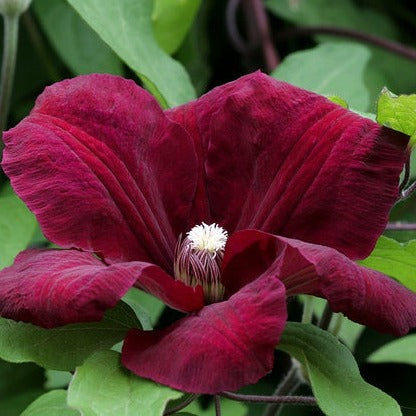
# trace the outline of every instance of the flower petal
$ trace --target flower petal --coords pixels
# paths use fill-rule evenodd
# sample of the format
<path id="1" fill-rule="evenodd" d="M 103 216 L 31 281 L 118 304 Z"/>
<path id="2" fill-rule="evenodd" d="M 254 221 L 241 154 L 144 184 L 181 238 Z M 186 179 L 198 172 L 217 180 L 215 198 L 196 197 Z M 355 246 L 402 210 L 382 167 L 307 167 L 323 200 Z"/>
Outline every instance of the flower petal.
<path id="1" fill-rule="evenodd" d="M 190 315 L 163 330 L 148 331 L 132 330 L 128 333 L 122 351 L 122 364 L 138 375 L 186 392 L 214 394 L 226 390 L 235 390 L 245 385 L 254 383 L 270 371 L 273 365 L 274 347 L 278 342 L 286 321 L 286 308 L 284 288 L 277 278 L 267 276 L 249 284 L 227 301 L 206 306 L 196 315 Z"/>
<path id="2" fill-rule="evenodd" d="M 195 101 L 167 112 L 170 117 L 183 125 L 194 139 L 200 163 L 199 181 L 194 211 L 195 222 L 206 221 L 217 222 L 229 231 L 252 228 L 333 247 L 352 258 L 363 258 L 369 254 L 387 222 L 387 215 L 398 194 L 399 176 L 407 155 L 406 147 L 408 138 L 345 109 L 318 95 L 276 80 L 257 72 L 217 88 Z"/>
<path id="3" fill-rule="evenodd" d="M 203 296 L 202 289 L 198 290 L 188 287 L 180 282 L 176 282 L 159 268 L 152 264 L 140 262 L 120 263 L 107 266 L 91 254 L 74 250 L 28 250 L 17 255 L 13 265 L 0 271 L 0 315 L 7 318 L 29 322 L 47 328 L 78 322 L 96 321 L 101 319 L 106 309 L 114 307 L 131 286 L 135 284 L 159 297 L 171 306 L 184 311 L 199 310 L 203 304 Z"/>
<path id="4" fill-rule="evenodd" d="M 185 131 L 166 117 L 153 97 L 133 82 L 109 75 L 93 74 L 64 81 L 47 88 L 39 98 L 31 114 L 16 127 L 5 134 L 6 148 L 2 165 L 17 193 L 36 215 L 46 236 L 59 245 L 68 248 L 74 247 L 101 253 L 108 259 L 118 261 L 143 260 L 154 262 L 169 270 L 178 233 L 188 230 L 188 217 L 196 186 L 196 159 L 193 144 Z"/>
<path id="5" fill-rule="evenodd" d="M 416 293 L 412 292 L 392 279 L 378 272 L 360 266 L 332 248 L 306 243 L 302 241 L 280 237 L 258 231 L 247 230 L 235 233 L 227 243 L 223 265 L 223 283 L 226 287 L 226 293 L 232 294 L 242 285 L 256 278 L 259 274 L 263 276 L 276 276 L 285 284 L 288 295 L 304 293 L 326 298 L 334 312 L 342 312 L 352 320 L 371 327 L 381 332 L 403 335 L 416 325 Z M 248 255 L 251 260 L 251 266 L 246 268 Z M 271 260 L 274 254 L 274 261 Z"/>

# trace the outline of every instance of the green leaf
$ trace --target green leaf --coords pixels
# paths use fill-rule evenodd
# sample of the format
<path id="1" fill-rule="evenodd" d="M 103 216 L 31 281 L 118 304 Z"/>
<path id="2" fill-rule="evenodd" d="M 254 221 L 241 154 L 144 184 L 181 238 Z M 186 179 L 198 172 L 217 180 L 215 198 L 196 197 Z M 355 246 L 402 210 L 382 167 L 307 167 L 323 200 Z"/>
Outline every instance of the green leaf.
<path id="1" fill-rule="evenodd" d="M 226 415 L 239 416 L 246 416 L 248 411 L 247 407 L 243 402 L 234 401 L 221 397 L 221 406 L 222 414 Z M 196 400 L 182 410 L 200 416 L 211 416 L 215 414 L 215 406 L 213 401 L 207 406 L 202 407 L 199 402 Z"/>
<path id="2" fill-rule="evenodd" d="M 44 378 L 43 369 L 32 363 L 28 363 L 20 364 L 10 363 L 0 360 L 0 415 L 11 416 L 19 416 L 22 411 L 34 400 L 40 395 L 44 393 L 43 389 L 39 387 L 43 384 Z"/>
<path id="3" fill-rule="evenodd" d="M 287 324 L 278 348 L 292 355 L 301 362 L 306 369 L 310 380 L 313 392 L 322 411 L 328 416 L 363 416 L 367 415 L 388 416 L 396 416 L 401 415 L 400 408 L 395 400 L 375 387 L 367 383 L 362 379 L 357 365 L 350 351 L 328 332 L 309 324 L 291 323 Z"/>
<path id="4" fill-rule="evenodd" d="M 201 0 L 154 0 L 154 6 L 152 15 L 153 29 L 156 40 L 163 50 L 169 54 L 174 53 L 182 43 L 187 33 L 191 26 L 200 5 Z"/>
<path id="5" fill-rule="evenodd" d="M 190 76 L 194 85 L 198 95 L 200 95 L 205 91 L 212 73 L 208 57 L 210 48 L 208 36 L 210 28 L 210 24 L 211 10 L 213 6 L 213 2 L 203 2 L 199 10 L 195 20 L 187 36 L 176 54 L 176 58 L 184 65 Z"/>
<path id="6" fill-rule="evenodd" d="M 117 56 L 81 18 L 66 1 L 60 0 L 51 1 L 49 0 L 36 0 L 33 5 L 37 17 L 52 46 L 62 60 L 75 75 L 93 73 L 93 72 L 108 73 L 119 75 L 123 74 L 122 64 L 120 60 Z"/>
<path id="7" fill-rule="evenodd" d="M 338 0 L 335 2 L 332 0 L 305 0 L 301 1 L 285 0 L 266 0 L 266 5 L 269 10 L 276 15 L 297 24 L 304 26 L 323 25 L 352 28 L 370 33 L 384 36 L 388 38 L 397 38 L 398 32 L 392 20 L 387 14 L 378 12 L 361 4 L 357 6 L 353 0 Z"/>
<path id="8" fill-rule="evenodd" d="M 341 314 L 342 316 L 342 322 L 341 327 L 337 335 L 338 338 L 353 351 L 359 339 L 365 328 L 364 326 L 350 320 L 346 317 Z M 322 315 L 326 306 L 327 302 L 326 300 L 318 297 L 313 297 L 313 304 L 312 302 L 313 312 L 318 320 Z M 334 329 L 334 324 L 339 314 L 335 314 L 334 319 L 332 319 L 331 325 L 329 329 L 331 333 Z M 298 298 L 303 304 L 306 299 L 306 295 L 299 295 Z"/>
<path id="9" fill-rule="evenodd" d="M 348 102 L 342 98 L 338 96 L 334 95 L 330 95 L 325 98 L 327 98 L 331 101 L 339 105 L 344 108 L 348 109 L 349 107 Z"/>
<path id="10" fill-rule="evenodd" d="M 370 256 L 363 260 L 359 261 L 361 265 L 381 272 L 393 278 L 411 290 L 416 292 L 416 240 L 413 240 L 406 243 L 400 243 L 395 240 L 382 236 L 381 236 L 377 242 L 375 247 Z"/>
<path id="11" fill-rule="evenodd" d="M 71 408 L 67 405 L 66 400 L 67 392 L 64 390 L 54 390 L 42 395 L 38 398 L 32 403 L 26 409 L 20 416 L 80 416 L 80 413 L 76 410 Z"/>
<path id="12" fill-rule="evenodd" d="M 35 389 L 30 389 L 17 394 L 1 397 L 0 404 L 0 414 L 7 416 L 21 416 L 21 412 L 37 398 L 44 393 L 44 390 L 39 388 L 33 388 Z"/>
<path id="13" fill-rule="evenodd" d="M 37 227 L 37 223 L 33 214 L 29 211 L 25 205 L 15 194 L 0 197 L 0 269 L 8 266 L 12 264 L 15 257 L 22 250 L 26 249 L 35 234 Z"/>
<path id="14" fill-rule="evenodd" d="M 333 95 L 341 97 L 352 107 L 365 112 L 371 106 L 371 91 L 378 92 L 383 85 L 383 80 L 379 80 L 369 87 L 365 77 L 367 65 L 371 58 L 371 51 L 365 46 L 349 42 L 327 42 L 309 50 L 297 52 L 288 55 L 271 75 L 276 78 L 323 95 Z"/>
<path id="15" fill-rule="evenodd" d="M 273 13 L 301 26 L 323 26 L 327 25 L 354 29 L 380 35 L 386 38 L 400 40 L 400 31 L 389 14 L 377 12 L 372 8 L 368 8 L 351 0 L 340 0 L 335 2 L 331 0 L 307 0 L 302 1 L 284 0 L 267 0 L 266 5 Z M 397 55 L 373 46 L 366 46 L 371 53 L 371 57 L 366 66 L 360 85 L 365 84 L 367 92 L 364 98 L 368 100 L 368 92 L 370 96 L 369 106 L 365 108 L 355 106 L 345 95 L 337 94 L 346 99 L 352 107 L 362 111 L 374 111 L 373 106 L 382 87 L 387 86 L 399 93 L 406 93 L 414 90 L 416 66 L 415 62 L 406 59 Z M 337 37 L 326 35 L 313 36 L 319 42 L 326 42 L 331 41 L 334 45 L 338 43 L 341 50 L 344 46 L 344 42 Z M 310 66 L 305 66 L 303 70 L 305 77 L 308 77 L 308 71 L 315 65 L 321 65 L 318 60 Z"/>
<path id="16" fill-rule="evenodd" d="M 160 100 L 162 105 L 176 106 L 195 98 L 195 92 L 188 75 L 180 63 L 174 60 L 159 47 L 153 35 L 151 17 L 153 2 L 149 0 L 68 0 L 68 1 L 86 21 L 132 70 L 138 74 L 146 86 Z"/>
<path id="17" fill-rule="evenodd" d="M 71 380 L 72 379 L 72 375 L 71 373 L 66 371 L 46 370 L 45 372 L 46 380 L 44 387 L 49 390 L 53 389 L 66 388 Z"/>
<path id="18" fill-rule="evenodd" d="M 124 339 L 126 333 L 130 328 L 138 327 L 139 323 L 133 311 L 128 305 L 121 302 L 116 307 L 108 311 L 102 321 L 87 323 L 73 324 L 51 329 L 45 329 L 26 323 L 0 318 L 0 357 L 7 361 L 20 363 L 32 361 L 44 367 L 57 370 L 70 371 L 80 364 L 95 351 L 110 348 L 118 342 Z"/>
<path id="19" fill-rule="evenodd" d="M 141 325 L 144 330 L 151 330 L 157 322 L 161 314 L 165 307 L 165 305 L 162 301 L 155 297 L 145 292 L 133 287 L 127 292 L 123 298 L 123 301 L 127 303 L 135 312 L 137 316 L 140 321 Z"/>
<path id="20" fill-rule="evenodd" d="M 89 358 L 82 366 L 77 368 L 75 375 L 68 392 L 68 402 L 70 406 L 79 409 L 83 416 L 136 416 L 140 414 L 153 416 L 162 415 L 168 401 L 181 397 L 182 393 L 169 388 L 138 377 L 122 367 L 119 361 L 119 354 L 113 351 L 100 351 Z"/>
<path id="21" fill-rule="evenodd" d="M 374 352 L 368 357 L 367 361 L 374 363 L 391 362 L 408 364 L 416 366 L 416 334 L 411 334 L 388 343 L 383 346 L 379 349 Z"/>
<path id="22" fill-rule="evenodd" d="M 394 94 L 386 88 L 383 88 L 377 103 L 377 115 L 376 119 L 379 124 L 386 126 L 410 136 L 414 136 L 416 139 L 416 94 L 398 96 Z"/>

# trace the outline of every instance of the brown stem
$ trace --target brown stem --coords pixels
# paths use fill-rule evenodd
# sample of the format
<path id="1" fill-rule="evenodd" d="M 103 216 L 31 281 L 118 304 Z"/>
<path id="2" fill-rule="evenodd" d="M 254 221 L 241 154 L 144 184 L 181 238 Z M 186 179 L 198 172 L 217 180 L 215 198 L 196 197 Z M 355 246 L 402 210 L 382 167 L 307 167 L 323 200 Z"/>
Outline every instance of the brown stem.
<path id="1" fill-rule="evenodd" d="M 318 323 L 318 327 L 321 328 L 325 330 L 327 330 L 331 322 L 331 321 L 333 314 L 328 302 L 327 302 L 324 310 L 322 314 Z"/>
<path id="2" fill-rule="evenodd" d="M 410 186 L 405 189 L 404 188 L 401 192 L 401 195 L 399 199 L 399 201 L 404 200 L 410 197 L 416 190 L 416 181 L 414 181 Z"/>
<path id="3" fill-rule="evenodd" d="M 409 181 L 410 175 L 410 155 L 405 162 L 404 174 L 403 179 L 400 185 L 399 189 L 400 193 L 407 185 Z"/>
<path id="4" fill-rule="evenodd" d="M 270 28 L 266 11 L 261 0 L 229 0 L 226 9 L 226 22 L 228 34 L 231 42 L 236 50 L 242 54 L 249 55 L 257 48 L 261 49 L 265 65 L 266 72 L 271 72 L 278 64 L 280 60 L 279 56 L 275 48 L 272 40 Z M 245 16 L 245 22 L 246 40 L 241 35 L 237 26 L 237 12 L 242 3 Z"/>
<path id="5" fill-rule="evenodd" d="M 274 396 L 279 396 L 288 395 L 294 392 L 298 388 L 301 383 L 301 380 L 299 376 L 299 366 L 291 359 L 291 367 L 286 375 L 278 386 L 273 395 Z M 280 413 L 284 403 L 271 403 L 265 408 L 264 416 L 274 416 Z"/>
<path id="6" fill-rule="evenodd" d="M 249 16 L 251 16 L 251 20 L 254 26 L 254 29 L 256 33 L 256 46 L 261 47 L 267 72 L 270 72 L 278 66 L 280 60 L 277 52 L 274 46 L 271 36 L 270 28 L 266 11 L 263 2 L 260 0 L 243 0 Z"/>
<path id="7" fill-rule="evenodd" d="M 163 413 L 163 416 L 173 415 L 187 406 L 199 396 L 195 394 L 191 394 L 182 402 L 176 406 L 170 408 Z"/>
<path id="8" fill-rule="evenodd" d="M 217 416 L 221 416 L 221 400 L 219 395 L 215 395 L 214 397 L 215 409 L 215 415 Z"/>
<path id="9" fill-rule="evenodd" d="M 237 13 L 241 0 L 229 0 L 227 4 L 226 11 L 226 26 L 229 38 L 232 44 L 237 51 L 242 54 L 247 54 L 248 46 L 245 41 L 241 36 L 237 26 L 237 18 L 236 20 Z"/>
<path id="10" fill-rule="evenodd" d="M 311 27 L 299 27 L 282 32 L 279 33 L 279 40 L 282 40 L 295 37 L 312 35 L 325 34 L 349 38 L 373 45 L 413 61 L 416 61 L 416 49 L 406 46 L 401 43 L 363 32 L 352 29 L 329 26 L 313 26 Z"/>
<path id="11" fill-rule="evenodd" d="M 397 231 L 416 231 L 416 223 L 406 223 L 398 222 L 394 222 L 392 223 L 388 223 L 386 227 L 386 230 Z"/>
<path id="12" fill-rule="evenodd" d="M 252 395 L 248 395 L 238 394 L 230 392 L 221 392 L 220 395 L 229 399 L 237 401 L 249 402 L 262 403 L 282 403 L 298 405 L 307 405 L 316 406 L 317 404 L 315 397 L 307 396 L 274 396 Z"/>

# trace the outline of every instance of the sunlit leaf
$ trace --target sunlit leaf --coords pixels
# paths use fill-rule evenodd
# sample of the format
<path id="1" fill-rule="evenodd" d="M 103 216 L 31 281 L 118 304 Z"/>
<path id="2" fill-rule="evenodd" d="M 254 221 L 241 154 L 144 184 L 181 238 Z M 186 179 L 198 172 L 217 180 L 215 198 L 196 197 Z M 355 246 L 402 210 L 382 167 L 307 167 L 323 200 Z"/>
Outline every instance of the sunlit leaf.
<path id="1" fill-rule="evenodd" d="M 127 303 L 135 312 L 137 316 L 140 321 L 141 325 L 144 330 L 149 330 L 153 328 L 160 316 L 165 306 L 163 302 L 157 298 L 145 292 L 133 287 L 127 292 L 123 298 L 123 301 Z"/>
<path id="2" fill-rule="evenodd" d="M 119 56 L 129 67 L 139 75 L 146 86 L 161 101 L 161 104 L 169 107 L 178 105 L 195 98 L 195 93 L 189 77 L 181 64 L 174 60 L 159 47 L 153 35 L 151 17 L 153 5 L 152 0 L 71 0 L 67 0 L 99 35 Z"/>
<path id="3" fill-rule="evenodd" d="M 376 119 L 379 124 L 386 126 L 410 136 L 413 136 L 411 140 L 413 146 L 416 139 L 416 94 L 398 96 L 394 94 L 386 88 L 384 88 L 379 97 L 377 104 L 377 115 Z"/>
<path id="4" fill-rule="evenodd" d="M 200 5 L 201 0 L 155 0 L 152 16 L 153 29 L 157 42 L 167 53 L 171 54 L 176 51 L 183 41 L 188 31 L 191 26 Z"/>
<path id="5" fill-rule="evenodd" d="M 82 19 L 66 1 L 35 0 L 34 4 L 34 8 L 37 17 L 50 42 L 59 56 L 75 75 L 100 72 L 121 75 L 123 72 L 121 60 L 117 56 Z"/>
<path id="6" fill-rule="evenodd" d="M 323 95 L 335 95 L 341 97 L 353 108 L 363 111 L 367 111 L 371 104 L 371 93 L 365 75 L 367 65 L 371 58 L 371 51 L 365 46 L 349 42 L 327 42 L 310 49 L 289 54 L 271 75 L 276 78 Z M 379 91 L 383 81 L 379 80 L 373 87 L 373 91 Z"/>
<path id="7" fill-rule="evenodd" d="M 130 328 L 138 327 L 139 323 L 132 309 L 127 305 L 121 302 L 115 308 L 108 311 L 102 321 L 87 323 L 73 324 L 51 329 L 45 329 L 26 323 L 0 318 L 0 357 L 11 362 L 25 362 L 32 361 L 44 367 L 57 370 L 72 370 L 95 351 L 110 348 L 119 341 L 123 340 L 126 333 Z"/>
<path id="8" fill-rule="evenodd" d="M 37 229 L 37 222 L 33 214 L 27 208 L 23 202 L 14 194 L 0 197 L 0 269 L 12 264 L 15 257 L 18 253 L 26 248 L 34 236 Z"/>
<path id="9" fill-rule="evenodd" d="M 65 371 L 47 370 L 45 371 L 46 381 L 44 387 L 47 389 L 57 389 L 67 387 L 72 377 L 72 373 Z"/>
<path id="10" fill-rule="evenodd" d="M 182 393 L 136 376 L 120 365 L 118 353 L 113 351 L 101 351 L 90 357 L 81 367 L 77 368 L 75 375 L 68 392 L 68 404 L 80 410 L 83 416 L 135 416 L 139 414 L 156 416 L 162 415 L 168 401 L 181 397 Z"/>
<path id="11" fill-rule="evenodd" d="M 312 389 L 320 407 L 327 416 L 362 416 L 366 415 L 389 416 L 397 416 L 401 415 L 400 407 L 395 400 L 375 387 L 367 383 L 362 379 L 357 365 L 351 352 L 334 337 L 330 333 L 310 324 L 288 323 L 279 344 L 278 348 L 290 354 L 300 361 L 306 369 L 311 383 Z"/>
<path id="12" fill-rule="evenodd" d="M 416 334 L 412 334 L 390 342 L 386 344 L 379 349 L 372 353 L 367 359 L 368 362 L 375 363 L 390 362 L 401 363 L 405 364 L 416 365 Z"/>
<path id="13" fill-rule="evenodd" d="M 69 407 L 66 402 L 66 398 L 67 392 L 64 390 L 53 390 L 41 396 L 34 401 L 21 415 L 22 416 L 80 416 L 80 413 L 76 410 Z"/>
<path id="14" fill-rule="evenodd" d="M 350 350 L 354 351 L 357 342 L 365 328 L 364 326 L 350 320 L 346 317 L 340 313 L 335 315 L 331 322 L 330 331 L 335 330 L 334 326 L 336 323 L 337 319 L 342 319 L 341 325 L 337 336 Z M 316 319 L 319 319 L 322 315 L 326 306 L 327 302 L 326 300 L 318 297 L 313 297 L 312 304 L 313 312 L 315 315 Z M 297 296 L 301 302 L 304 303 L 306 299 L 305 295 Z"/>
<path id="15" fill-rule="evenodd" d="M 365 259 L 358 262 L 362 265 L 381 272 L 392 277 L 408 288 L 416 292 L 416 240 L 410 241 L 406 243 L 400 243 L 395 240 L 382 236 L 381 235 L 371 255 Z"/>

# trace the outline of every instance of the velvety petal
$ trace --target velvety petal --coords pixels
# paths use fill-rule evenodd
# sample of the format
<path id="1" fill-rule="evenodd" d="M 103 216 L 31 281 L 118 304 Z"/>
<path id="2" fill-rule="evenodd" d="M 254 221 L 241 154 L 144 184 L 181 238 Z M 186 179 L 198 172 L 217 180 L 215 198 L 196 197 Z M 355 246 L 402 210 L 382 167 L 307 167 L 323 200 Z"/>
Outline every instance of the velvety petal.
<path id="1" fill-rule="evenodd" d="M 195 101 L 169 111 L 169 117 L 183 125 L 194 139 L 200 167 L 197 196 L 194 206 L 194 222 L 206 221 L 217 222 L 229 231 L 252 228 L 333 247 L 352 258 L 362 258 L 369 254 L 386 224 L 388 213 L 398 194 L 399 175 L 407 155 L 406 148 L 408 137 L 388 129 L 345 109 L 323 97 L 276 80 L 258 72 L 217 88 Z"/>
<path id="2" fill-rule="evenodd" d="M 233 294 L 243 285 L 259 276 L 276 276 L 285 284 L 288 295 L 303 293 L 310 294 L 326 298 L 334 312 L 342 312 L 351 319 L 380 331 L 400 335 L 407 333 L 411 328 L 416 327 L 416 293 L 412 292 L 392 279 L 378 272 L 360 266 L 332 248 L 276 236 L 258 231 L 247 230 L 235 233 L 227 242 L 223 265 L 223 283 L 226 287 L 226 294 Z"/>
<path id="3" fill-rule="evenodd" d="M 178 321 L 166 329 L 150 331 L 131 330 L 127 335 L 122 352 L 122 364 L 138 375 L 186 392 L 214 394 L 226 390 L 235 390 L 245 385 L 254 383 L 272 369 L 273 363 L 274 347 L 278 342 L 286 321 L 286 309 L 284 288 L 277 278 L 267 276 L 251 283 L 225 302 L 215 303 L 205 307 L 197 315 L 190 315 Z"/>
<path id="4" fill-rule="evenodd" d="M 135 284 L 166 301 L 171 306 L 184 311 L 199 310 L 203 304 L 202 289 L 198 290 L 186 286 L 180 282 L 176 282 L 159 268 L 149 263 L 139 262 L 120 263 L 107 266 L 91 254 L 74 250 L 28 250 L 17 255 L 13 265 L 0 271 L 0 316 L 16 320 L 28 322 L 47 328 L 54 327 L 76 322 L 96 321 L 102 319 L 105 310 L 115 306 L 128 289 Z"/>
<path id="5" fill-rule="evenodd" d="M 170 271 L 174 247 L 178 234 L 188 230 L 188 217 L 196 186 L 196 157 L 192 142 L 185 130 L 169 120 L 151 95 L 131 81 L 108 75 L 93 74 L 64 81 L 48 87 L 38 99 L 32 113 L 4 136 L 6 147 L 2 166 L 10 178 L 14 189 L 36 215 L 46 236 L 59 245 L 68 248 L 75 247 L 100 253 L 108 259 L 118 261 L 143 260 L 154 262 Z"/>

